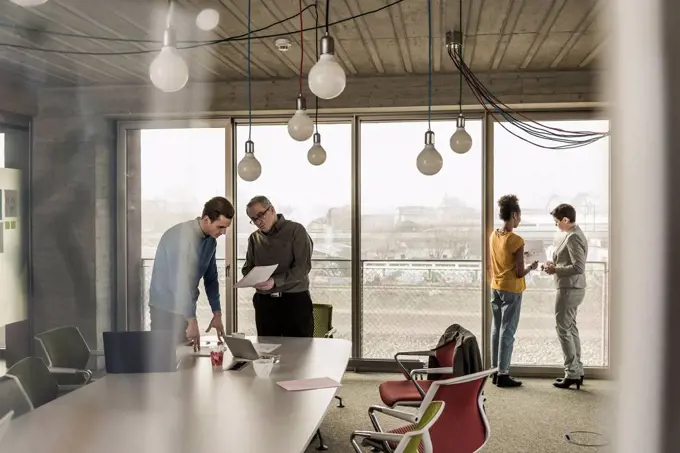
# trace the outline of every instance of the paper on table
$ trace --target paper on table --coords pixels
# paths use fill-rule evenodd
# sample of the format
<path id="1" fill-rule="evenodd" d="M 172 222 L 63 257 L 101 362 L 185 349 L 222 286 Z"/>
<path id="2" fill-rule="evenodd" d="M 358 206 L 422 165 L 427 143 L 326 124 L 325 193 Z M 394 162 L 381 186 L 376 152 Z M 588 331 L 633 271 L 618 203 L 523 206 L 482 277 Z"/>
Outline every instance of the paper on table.
<path id="1" fill-rule="evenodd" d="M 542 241 L 526 241 L 524 249 L 524 258 L 525 262 L 532 263 L 535 261 L 543 261 L 545 258 L 545 252 Z"/>
<path id="2" fill-rule="evenodd" d="M 258 343 L 253 343 L 253 345 L 257 352 L 261 354 L 267 354 L 271 353 L 277 349 L 282 345 L 278 344 Z"/>
<path id="3" fill-rule="evenodd" d="M 258 284 L 267 281 L 271 276 L 275 270 L 278 266 L 278 263 L 274 265 L 264 266 L 257 266 L 253 268 L 250 272 L 234 285 L 239 288 L 253 287 Z"/>
<path id="4" fill-rule="evenodd" d="M 298 380 L 285 381 L 277 382 L 278 385 L 288 391 L 300 391 L 309 390 L 341 387 L 340 383 L 328 377 L 322 378 L 314 378 Z"/>

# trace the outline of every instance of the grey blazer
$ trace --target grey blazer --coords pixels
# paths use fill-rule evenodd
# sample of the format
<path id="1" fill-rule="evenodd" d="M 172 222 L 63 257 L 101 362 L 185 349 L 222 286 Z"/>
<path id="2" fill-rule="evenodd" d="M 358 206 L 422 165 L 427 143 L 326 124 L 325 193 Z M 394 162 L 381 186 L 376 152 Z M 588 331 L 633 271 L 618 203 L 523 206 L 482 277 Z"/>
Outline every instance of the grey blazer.
<path id="1" fill-rule="evenodd" d="M 588 253 L 588 241 L 584 234 L 577 224 L 568 232 L 563 240 L 554 251 L 553 260 L 556 269 L 555 280 L 557 288 L 586 288 L 586 280 L 585 273 L 586 261 Z"/>

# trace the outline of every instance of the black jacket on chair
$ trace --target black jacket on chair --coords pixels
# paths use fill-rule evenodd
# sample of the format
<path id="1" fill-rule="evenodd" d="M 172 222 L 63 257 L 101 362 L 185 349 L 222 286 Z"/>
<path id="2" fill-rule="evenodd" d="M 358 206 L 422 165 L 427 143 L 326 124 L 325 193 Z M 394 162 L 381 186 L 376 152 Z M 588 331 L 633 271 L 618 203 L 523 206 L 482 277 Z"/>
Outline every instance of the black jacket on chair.
<path id="1" fill-rule="evenodd" d="M 475 335 L 471 332 L 458 324 L 453 324 L 446 329 L 434 350 L 438 349 L 455 341 L 453 375 L 458 377 L 483 371 L 483 367 L 481 355 Z M 439 367 L 436 357 L 430 357 L 428 363 L 428 367 L 433 368 Z M 428 380 L 435 380 L 440 378 L 440 375 L 428 374 Z"/>

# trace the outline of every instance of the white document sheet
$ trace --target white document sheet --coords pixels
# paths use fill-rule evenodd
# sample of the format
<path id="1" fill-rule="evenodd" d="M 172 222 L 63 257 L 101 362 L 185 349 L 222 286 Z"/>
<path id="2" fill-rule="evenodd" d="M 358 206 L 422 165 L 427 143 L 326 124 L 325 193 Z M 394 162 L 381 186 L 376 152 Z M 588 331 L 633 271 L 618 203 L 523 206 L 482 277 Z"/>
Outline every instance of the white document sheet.
<path id="1" fill-rule="evenodd" d="M 277 382 L 278 385 L 288 391 L 300 391 L 309 390 L 341 387 L 340 383 L 328 377 L 316 378 Z"/>
<path id="2" fill-rule="evenodd" d="M 253 268 L 250 272 L 239 281 L 235 285 L 235 287 L 240 288 L 254 287 L 256 285 L 264 282 L 268 280 L 271 276 L 278 266 L 278 264 L 274 265 L 264 266 L 257 266 Z"/>
<path id="3" fill-rule="evenodd" d="M 524 249 L 524 261 L 527 263 L 532 263 L 535 261 L 545 261 L 546 255 L 544 247 L 542 241 L 526 241 Z"/>

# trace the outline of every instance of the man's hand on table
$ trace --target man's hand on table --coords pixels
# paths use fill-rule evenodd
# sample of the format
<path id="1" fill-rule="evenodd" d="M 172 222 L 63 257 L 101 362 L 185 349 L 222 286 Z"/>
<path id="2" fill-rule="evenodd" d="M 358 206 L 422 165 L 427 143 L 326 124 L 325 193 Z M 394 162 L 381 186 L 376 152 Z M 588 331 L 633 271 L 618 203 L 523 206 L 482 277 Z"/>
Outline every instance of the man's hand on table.
<path id="1" fill-rule="evenodd" d="M 192 344 L 194 352 L 200 351 L 200 332 L 198 327 L 198 323 L 196 318 L 192 318 L 188 320 L 188 325 L 186 331 L 186 337 L 188 341 Z"/>
<path id="2" fill-rule="evenodd" d="M 205 332 L 207 333 L 214 328 L 217 334 L 218 342 L 223 342 L 225 334 L 222 320 L 221 316 L 221 312 L 215 312 L 211 321 L 210 322 L 208 327 Z"/>

